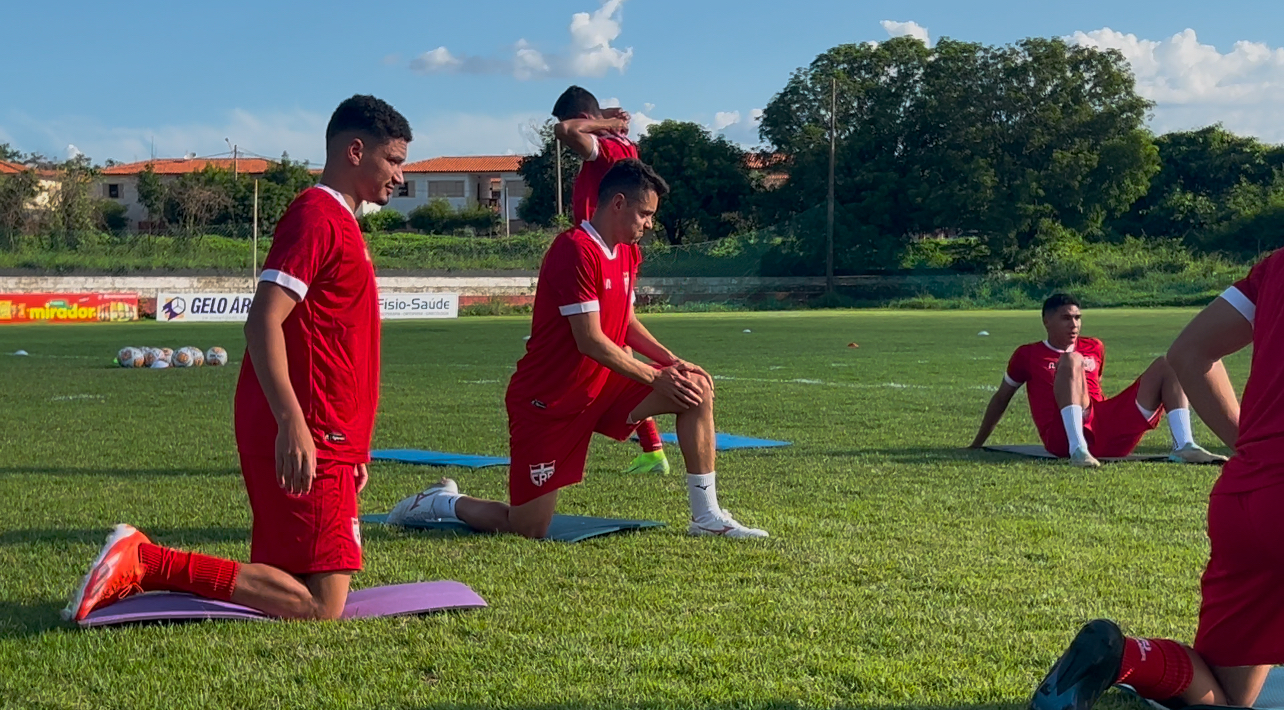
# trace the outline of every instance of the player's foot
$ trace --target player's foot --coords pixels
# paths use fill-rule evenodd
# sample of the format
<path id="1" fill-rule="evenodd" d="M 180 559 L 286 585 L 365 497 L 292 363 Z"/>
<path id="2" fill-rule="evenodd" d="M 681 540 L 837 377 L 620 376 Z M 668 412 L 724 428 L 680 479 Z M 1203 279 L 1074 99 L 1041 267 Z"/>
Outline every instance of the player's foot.
<path id="1" fill-rule="evenodd" d="M 1070 465 L 1082 468 L 1099 468 L 1101 464 L 1087 449 L 1079 448 L 1073 451 L 1070 456 Z"/>
<path id="2" fill-rule="evenodd" d="M 666 474 L 670 472 L 670 465 L 663 450 L 652 452 L 646 452 L 636 457 L 625 471 L 626 474 L 644 474 L 655 473 Z"/>
<path id="3" fill-rule="evenodd" d="M 442 478 L 438 483 L 415 495 L 407 497 L 398 503 L 388 515 L 388 524 L 401 525 L 411 521 L 453 522 L 459 519 L 450 514 L 446 501 L 447 496 L 457 496 L 459 492 L 456 482 L 448 478 Z"/>
<path id="4" fill-rule="evenodd" d="M 122 524 L 117 526 L 82 580 L 62 614 L 64 619 L 80 622 L 97 608 L 106 606 L 143 591 L 141 585 L 144 569 L 139 557 L 138 549 L 141 544 L 149 542 L 148 538 L 130 525 Z"/>
<path id="5" fill-rule="evenodd" d="M 1189 443 L 1179 449 L 1174 450 L 1169 456 L 1170 461 L 1178 463 L 1204 464 L 1225 463 L 1228 459 L 1223 456 L 1213 453 L 1194 443 Z"/>
<path id="6" fill-rule="evenodd" d="M 1030 710 L 1089 710 L 1101 696 L 1118 678 L 1124 652 L 1124 637 L 1118 626 L 1107 620 L 1100 619 L 1089 622 L 1082 628 L 1035 691 L 1028 706 Z"/>
<path id="7" fill-rule="evenodd" d="M 690 521 L 688 532 L 690 536 L 720 536 L 732 538 L 765 538 L 769 536 L 766 531 L 747 527 L 734 520 L 729 511 L 723 509 L 716 514 Z"/>

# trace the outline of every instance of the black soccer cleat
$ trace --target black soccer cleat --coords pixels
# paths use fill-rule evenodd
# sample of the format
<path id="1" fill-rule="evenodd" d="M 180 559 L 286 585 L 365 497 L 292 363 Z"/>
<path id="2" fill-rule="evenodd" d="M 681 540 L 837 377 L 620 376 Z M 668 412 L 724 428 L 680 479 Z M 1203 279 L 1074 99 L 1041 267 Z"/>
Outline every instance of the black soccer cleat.
<path id="1" fill-rule="evenodd" d="M 1029 710 L 1090 710 L 1097 701 L 1118 679 L 1123 658 L 1125 639 L 1119 627 L 1109 620 L 1099 619 L 1090 622 L 1082 628 L 1037 688 L 1028 706 Z"/>

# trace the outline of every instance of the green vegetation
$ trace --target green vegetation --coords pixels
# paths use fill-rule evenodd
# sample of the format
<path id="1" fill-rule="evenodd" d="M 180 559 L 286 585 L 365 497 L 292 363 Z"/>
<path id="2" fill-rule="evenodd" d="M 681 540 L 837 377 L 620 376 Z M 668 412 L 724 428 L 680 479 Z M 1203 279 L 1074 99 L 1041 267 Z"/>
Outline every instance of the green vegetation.
<path id="1" fill-rule="evenodd" d="M 1199 577 L 1206 559 L 1205 508 L 1217 468 L 1151 464 L 1113 465 L 1091 474 L 1061 465 L 964 450 L 1013 347 L 1043 337 L 1037 313 L 829 313 L 646 316 L 645 322 L 663 341 L 717 375 L 720 430 L 794 441 L 791 448 L 726 453 L 719 461 L 719 498 L 742 520 L 773 533 L 760 543 L 688 538 L 681 464 L 668 476 L 623 476 L 637 446 L 598 439 L 591 448 L 586 484 L 567 490 L 560 504 L 566 513 L 654 518 L 668 527 L 573 545 L 535 543 L 510 537 L 458 537 L 364 527 L 365 565 L 358 587 L 435 579 L 463 580 L 490 602 L 486 610 L 420 618 L 334 623 L 205 623 L 78 632 L 59 621 L 58 610 L 113 524 L 128 521 L 166 544 L 244 560 L 250 523 L 229 417 L 242 344 L 239 325 L 5 326 L 6 352 L 22 346 L 31 357 L 1 357 L 0 394 L 0 562 L 0 705 L 17 708 L 351 708 L 653 710 L 690 707 L 705 710 L 1017 710 L 1081 622 L 1106 614 L 1132 633 L 1192 639 L 1197 618 Z M 377 444 L 503 455 L 507 440 L 502 394 L 529 328 L 525 318 L 386 324 Z M 1085 329 L 1109 344 L 1105 389 L 1119 392 L 1177 335 L 1191 311 L 1087 311 Z M 233 367 L 158 371 L 112 369 L 109 361 L 121 345 L 227 347 Z M 441 470 L 375 463 L 362 509 L 381 512 L 440 477 Z M 466 493 L 504 497 L 505 471 L 448 469 Z M 996 432 L 994 443 L 1030 443 L 1037 437 L 1019 400 Z M 1144 708 L 1114 692 L 1101 709 Z M 1169 446 L 1162 428 L 1142 442 L 1146 452 Z M 1233 381 L 1243 383 L 1248 357 L 1228 360 Z M 1211 446 L 1212 435 L 1200 425 L 1196 437 Z"/>

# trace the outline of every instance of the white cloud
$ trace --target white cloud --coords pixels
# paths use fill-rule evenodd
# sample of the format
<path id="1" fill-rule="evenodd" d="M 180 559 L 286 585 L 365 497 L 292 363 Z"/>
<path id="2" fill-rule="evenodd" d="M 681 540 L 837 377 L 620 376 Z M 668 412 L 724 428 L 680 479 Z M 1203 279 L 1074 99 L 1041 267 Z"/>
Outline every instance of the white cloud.
<path id="1" fill-rule="evenodd" d="M 894 37 L 909 36 L 918 39 L 926 45 L 931 46 L 930 36 L 927 28 L 924 27 L 913 21 L 902 22 L 889 20 L 885 20 L 880 23 L 890 37 Z"/>
<path id="2" fill-rule="evenodd" d="M 621 106 L 621 103 L 618 97 L 611 97 L 601 101 L 599 105 L 602 108 L 617 108 Z"/>
<path id="3" fill-rule="evenodd" d="M 523 38 L 514 43 L 512 57 L 490 57 L 453 53 L 443 46 L 422 54 L 410 62 L 409 68 L 418 74 L 510 74 L 519 81 L 552 77 L 602 77 L 613 69 L 623 74 L 632 58 L 633 48 L 620 49 L 612 45 L 622 32 L 622 7 L 625 0 L 602 0 L 601 6 L 593 12 L 581 12 L 573 15 L 569 26 L 570 42 L 564 53 L 544 53 Z"/>
<path id="4" fill-rule="evenodd" d="M 411 161 L 446 155 L 454 156 L 488 154 L 529 154 L 539 149 L 532 141 L 533 133 L 529 127 L 543 124 L 545 115 L 535 113 L 516 113 L 500 116 L 462 112 L 437 115 L 411 121 L 416 137 L 410 145 Z"/>
<path id="5" fill-rule="evenodd" d="M 756 125 L 761 123 L 762 117 L 764 113 L 764 110 L 760 108 L 755 108 L 750 111 L 751 122 Z"/>
<path id="6" fill-rule="evenodd" d="M 637 112 L 631 114 L 631 119 L 630 128 L 636 130 L 638 136 L 645 135 L 653 125 L 661 123 L 663 121 L 650 117 L 647 112 Z"/>
<path id="7" fill-rule="evenodd" d="M 1284 141 L 1284 128 L 1276 118 L 1284 107 L 1284 49 L 1256 42 L 1238 41 L 1224 54 L 1214 46 L 1200 43 L 1194 30 L 1188 29 L 1165 40 L 1150 40 L 1103 28 L 1088 32 L 1077 32 L 1065 39 L 1078 45 L 1117 50 L 1128 60 L 1136 77 L 1138 93 L 1156 103 L 1152 128 L 1158 131 L 1183 130 L 1220 122 L 1229 130 L 1254 135 L 1269 141 Z"/>
<path id="8" fill-rule="evenodd" d="M 643 106 L 643 111 L 649 113 L 655 110 L 655 104 L 651 103 L 645 103 Z"/>
<path id="9" fill-rule="evenodd" d="M 736 124 L 740 123 L 741 119 L 741 115 L 739 111 L 733 111 L 731 112 L 717 112 L 714 117 L 713 129 L 716 133 Z"/>
<path id="10" fill-rule="evenodd" d="M 84 155 L 85 154 L 73 144 L 68 144 L 65 151 L 66 159 L 69 160 L 73 160 Z"/>

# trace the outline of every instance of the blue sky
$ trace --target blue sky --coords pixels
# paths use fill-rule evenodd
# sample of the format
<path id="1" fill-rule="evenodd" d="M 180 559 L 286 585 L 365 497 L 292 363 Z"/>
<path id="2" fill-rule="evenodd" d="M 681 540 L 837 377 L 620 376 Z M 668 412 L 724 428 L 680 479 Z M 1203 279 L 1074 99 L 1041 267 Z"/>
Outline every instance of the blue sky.
<path id="1" fill-rule="evenodd" d="M 527 151 L 530 125 L 545 118 L 557 94 L 573 81 L 637 114 L 639 131 L 648 120 L 695 120 L 749 145 L 757 142 L 753 117 L 783 85 L 791 72 L 835 44 L 886 39 L 897 32 L 1004 44 L 1030 35 L 1056 36 L 1122 50 L 1137 70 L 1140 91 L 1158 102 L 1153 124 L 1158 131 L 1223 122 L 1231 129 L 1284 143 L 1284 11 L 1279 1 L 1151 2 L 1084 0 L 1073 2 L 902 0 L 898 2 L 815 0 L 725 3 L 663 0 L 568 0 L 351 4 L 332 2 L 85 2 L 16 3 L 6 9 L 8 37 L 0 49 L 0 141 L 60 158 L 77 149 L 96 159 L 141 160 L 155 151 L 159 157 L 225 152 L 224 137 L 258 154 L 320 160 L 325 120 L 338 101 L 354 93 L 374 93 L 401 109 L 417 131 L 411 158 Z"/>

